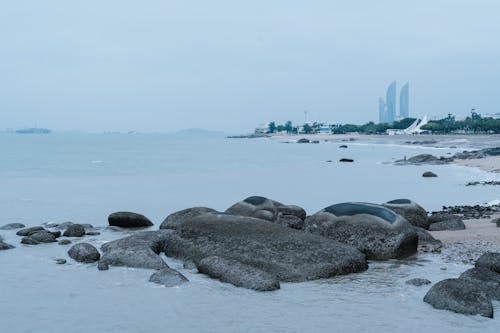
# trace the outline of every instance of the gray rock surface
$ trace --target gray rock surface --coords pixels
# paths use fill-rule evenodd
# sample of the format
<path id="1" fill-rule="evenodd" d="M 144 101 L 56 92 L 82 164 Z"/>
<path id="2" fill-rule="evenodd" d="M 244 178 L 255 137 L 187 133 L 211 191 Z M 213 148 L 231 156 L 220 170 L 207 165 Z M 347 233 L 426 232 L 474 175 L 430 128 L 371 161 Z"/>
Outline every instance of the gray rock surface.
<path id="1" fill-rule="evenodd" d="M 88 263 L 92 263 L 98 261 L 100 258 L 100 254 L 98 250 L 92 245 L 87 243 L 79 243 L 74 245 L 69 249 L 68 253 L 69 257 L 79 262 Z"/>
<path id="2" fill-rule="evenodd" d="M 29 237 L 34 240 L 40 243 L 49 243 L 56 242 L 56 237 L 51 232 L 44 230 L 40 231 L 38 231 L 30 235 Z"/>
<path id="3" fill-rule="evenodd" d="M 267 198 L 258 196 L 253 196 L 245 199 L 235 204 L 227 209 L 225 213 L 242 216 L 253 217 L 273 222 L 277 219 L 278 215 L 278 211 L 276 206 L 273 201 Z"/>
<path id="4" fill-rule="evenodd" d="M 206 213 L 216 212 L 215 210 L 210 208 L 204 207 L 194 207 L 186 209 L 173 213 L 166 217 L 164 221 L 160 224 L 160 229 L 175 229 L 179 227 L 183 222 L 187 220 Z"/>
<path id="5" fill-rule="evenodd" d="M 433 237 L 428 231 L 424 229 L 419 227 L 413 226 L 413 231 L 417 233 L 418 237 L 418 247 L 419 251 L 426 252 L 440 252 L 441 248 L 443 247 L 443 243 L 439 240 Z"/>
<path id="6" fill-rule="evenodd" d="M 450 214 L 437 214 L 437 216 L 431 215 L 429 219 L 431 223 L 429 226 L 428 230 L 431 231 L 456 230 L 462 230 L 467 229 L 462 219 Z"/>
<path id="7" fill-rule="evenodd" d="M 305 221 L 302 219 L 294 215 L 282 215 L 280 214 L 277 219 L 276 223 L 281 225 L 287 227 L 299 230 L 303 230 L 305 226 Z"/>
<path id="8" fill-rule="evenodd" d="M 133 228 L 148 227 L 154 225 L 151 221 L 143 215 L 131 212 L 116 212 L 108 215 L 108 222 L 110 226 L 115 226 L 125 228 Z"/>
<path id="9" fill-rule="evenodd" d="M 394 258 L 403 258 L 417 253 L 418 237 L 411 224 L 402 217 L 384 206 L 367 203 L 357 203 L 353 202 L 331 205 L 306 219 L 306 231 L 336 240 L 355 247 L 365 254 L 368 259 L 383 260 Z"/>
<path id="10" fill-rule="evenodd" d="M 479 315 L 491 318 L 493 318 L 493 306 L 490 299 L 481 289 L 477 287 L 476 283 L 463 279 L 446 279 L 435 284 L 427 293 L 424 298 L 424 302 L 428 303 L 437 309 L 441 309 L 469 315 Z"/>
<path id="11" fill-rule="evenodd" d="M 154 273 L 150 276 L 149 281 L 154 283 L 161 284 L 167 287 L 171 287 L 180 285 L 189 281 L 186 277 L 177 271 L 173 269 L 169 268 L 164 268 Z"/>
<path id="12" fill-rule="evenodd" d="M 479 288 L 485 292 L 487 296 L 494 300 L 500 300 L 500 274 L 486 268 L 482 267 L 475 267 L 468 270 L 461 274 L 459 278 L 471 281 L 475 283 Z"/>
<path id="13" fill-rule="evenodd" d="M 22 229 L 17 232 L 16 231 L 16 235 L 21 236 L 30 236 L 34 233 L 39 231 L 46 230 L 42 227 L 40 226 L 36 226 L 34 227 L 33 227 Z"/>
<path id="14" fill-rule="evenodd" d="M 277 276 L 266 272 L 253 266 L 246 265 L 236 260 L 226 259 L 215 256 L 211 256 L 201 260 L 197 266 L 199 272 L 206 274 L 213 278 L 218 279 L 223 282 L 231 283 L 236 286 L 259 291 L 271 291 L 281 288 Z"/>
<path id="15" fill-rule="evenodd" d="M 415 226 L 427 229 L 430 223 L 428 220 L 427 213 L 425 209 L 416 203 L 408 199 L 397 199 L 384 203 L 383 205 L 398 214 L 405 218 L 409 223 Z"/>
<path id="16" fill-rule="evenodd" d="M 68 239 L 63 239 L 59 241 L 58 244 L 61 245 L 67 245 L 72 243 L 72 241 Z"/>
<path id="17" fill-rule="evenodd" d="M 0 250 L 5 250 L 12 249 L 15 247 L 9 244 L 4 242 L 2 236 L 0 236 Z"/>
<path id="18" fill-rule="evenodd" d="M 35 240 L 29 236 L 26 236 L 21 239 L 21 243 L 27 245 L 36 245 L 40 244 L 40 242 Z"/>
<path id="19" fill-rule="evenodd" d="M 1 228 L 0 226 L 0 230 L 10 230 L 23 228 L 27 227 L 24 224 L 20 223 L 11 223 L 4 225 Z"/>
<path id="20" fill-rule="evenodd" d="M 66 230 L 64 231 L 63 236 L 68 237 L 82 237 L 84 236 L 86 232 L 84 227 L 82 225 L 78 224 L 73 224 L 69 226 L 68 226 Z"/>
<path id="21" fill-rule="evenodd" d="M 422 176 L 423 177 L 429 178 L 432 177 L 438 177 L 436 173 L 435 175 L 435 173 L 430 171 L 427 171 L 423 173 Z"/>
<path id="22" fill-rule="evenodd" d="M 483 267 L 493 271 L 499 274 L 500 274 L 500 253 L 496 252 L 486 252 L 479 257 L 475 264 L 475 267 Z"/>
<path id="23" fill-rule="evenodd" d="M 415 278 L 413 279 L 408 280 L 404 283 L 411 285 L 417 286 L 421 286 L 433 283 L 430 280 L 421 278 Z"/>

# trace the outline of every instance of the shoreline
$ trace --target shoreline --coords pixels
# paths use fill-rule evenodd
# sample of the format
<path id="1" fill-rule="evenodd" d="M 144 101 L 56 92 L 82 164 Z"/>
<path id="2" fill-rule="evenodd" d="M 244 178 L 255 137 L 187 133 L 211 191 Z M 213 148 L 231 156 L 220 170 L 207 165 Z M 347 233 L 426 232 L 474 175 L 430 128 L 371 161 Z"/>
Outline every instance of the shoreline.
<path id="1" fill-rule="evenodd" d="M 495 173 L 500 173 L 500 156 L 490 156 L 479 159 L 456 160 L 452 163 L 460 166 L 471 167 L 477 168 L 484 171 Z"/>

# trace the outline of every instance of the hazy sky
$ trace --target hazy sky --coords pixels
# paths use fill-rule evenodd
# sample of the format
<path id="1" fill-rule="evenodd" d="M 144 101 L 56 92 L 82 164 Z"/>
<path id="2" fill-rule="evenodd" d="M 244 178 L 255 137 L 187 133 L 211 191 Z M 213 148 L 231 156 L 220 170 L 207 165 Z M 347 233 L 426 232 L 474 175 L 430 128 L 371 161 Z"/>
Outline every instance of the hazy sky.
<path id="1" fill-rule="evenodd" d="M 398 91 L 406 80 L 410 82 L 410 116 L 440 116 L 449 113 L 466 115 L 473 106 L 482 114 L 500 112 L 500 1 L 496 0 L 395 0 L 295 1 L 291 0 L 213 1 L 160 1 L 88 0 L 82 1 L 17 0 L 0 2 L 0 129 L 38 125 L 55 129 L 169 131 L 191 127 L 237 132 L 250 130 L 268 120 L 301 122 L 307 109 L 311 120 L 361 123 L 378 119 L 378 100 L 392 80 L 398 80 Z"/>

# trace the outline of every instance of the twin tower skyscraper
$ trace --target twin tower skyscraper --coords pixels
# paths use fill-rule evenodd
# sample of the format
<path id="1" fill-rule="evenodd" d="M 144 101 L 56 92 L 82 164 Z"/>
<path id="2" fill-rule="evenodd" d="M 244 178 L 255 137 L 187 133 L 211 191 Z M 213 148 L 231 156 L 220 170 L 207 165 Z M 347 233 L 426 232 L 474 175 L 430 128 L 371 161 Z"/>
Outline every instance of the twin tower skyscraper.
<path id="1" fill-rule="evenodd" d="M 399 112 L 399 116 L 397 116 L 396 111 L 396 81 L 393 81 L 389 86 L 387 90 L 386 97 L 386 102 L 381 96 L 379 99 L 379 123 L 393 123 L 395 120 L 407 118 L 409 117 L 409 84 L 408 82 L 402 87 L 399 100 L 400 104 Z"/>

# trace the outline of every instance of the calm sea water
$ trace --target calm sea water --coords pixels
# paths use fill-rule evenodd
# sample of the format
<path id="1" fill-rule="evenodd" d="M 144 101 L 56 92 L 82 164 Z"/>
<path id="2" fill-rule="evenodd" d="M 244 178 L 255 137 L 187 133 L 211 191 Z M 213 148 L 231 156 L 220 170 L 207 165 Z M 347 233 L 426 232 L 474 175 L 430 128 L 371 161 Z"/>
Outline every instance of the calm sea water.
<path id="1" fill-rule="evenodd" d="M 36 225 L 46 222 L 74 221 L 104 227 L 108 213 L 119 210 L 129 210 L 145 214 L 157 225 L 169 214 L 177 210 L 200 205 L 222 210 L 250 195 L 263 195 L 285 203 L 301 205 L 311 214 L 330 204 L 346 201 L 365 201 L 379 203 L 398 198 L 411 198 L 429 210 L 436 210 L 445 205 L 485 203 L 500 199 L 499 189 L 487 186 L 464 186 L 468 181 L 499 180 L 497 175 L 470 168 L 454 166 L 392 166 L 391 161 L 421 153 L 444 155 L 457 151 L 450 148 L 426 148 L 355 141 L 343 150 L 333 143 L 299 145 L 267 140 L 232 140 L 211 136 L 76 134 L 26 135 L 2 134 L 0 138 L 0 224 L 15 222 Z M 53 258 L 66 258 L 67 247 L 56 245 L 22 246 L 14 232 L 0 231 L 7 241 L 17 246 L 14 250 L 0 252 L 0 289 L 0 327 L 8 332 L 32 332 L 36 330 L 55 332 L 143 332 L 155 330 L 205 332 L 385 331 L 390 332 L 428 330 L 446 332 L 492 332 L 498 329 L 500 321 L 460 315 L 434 309 L 421 301 L 429 287 L 411 287 L 404 284 L 405 280 L 416 277 L 428 278 L 434 282 L 458 275 L 469 266 L 444 263 L 436 256 L 428 255 L 409 262 L 372 263 L 368 272 L 339 278 L 295 284 L 283 284 L 281 290 L 269 293 L 258 293 L 224 284 L 183 268 L 181 263 L 166 258 L 170 265 L 185 274 L 191 282 L 179 288 L 163 288 L 147 282 L 151 270 L 113 268 L 107 272 L 99 272 L 94 265 L 54 265 Z M 102 235 L 87 239 L 96 246 L 124 235 L 101 229 Z M 421 174 L 428 170 L 434 171 L 440 177 L 431 179 L 422 178 Z M 354 158 L 354 163 L 337 163 L 341 157 Z M 500 304 L 496 303 L 497 317 Z"/>

